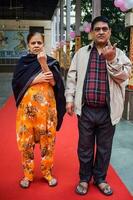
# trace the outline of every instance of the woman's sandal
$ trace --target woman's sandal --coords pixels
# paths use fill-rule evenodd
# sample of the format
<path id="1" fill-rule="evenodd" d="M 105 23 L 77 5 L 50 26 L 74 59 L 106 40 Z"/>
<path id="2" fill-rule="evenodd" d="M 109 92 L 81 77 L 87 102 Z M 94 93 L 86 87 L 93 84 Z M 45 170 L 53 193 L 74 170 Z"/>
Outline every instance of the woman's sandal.
<path id="1" fill-rule="evenodd" d="M 95 186 L 96 184 L 96 186 L 102 194 L 107 195 L 105 196 L 109 196 L 113 194 L 113 192 L 109 184 L 105 182 L 101 182 L 103 183 L 98 184 L 100 183 L 94 183 Z"/>
<path id="2" fill-rule="evenodd" d="M 79 183 L 76 188 L 76 190 L 75 190 L 77 194 L 82 195 L 86 195 L 88 192 L 88 183 L 86 182 L 79 182 Z"/>
<path id="3" fill-rule="evenodd" d="M 56 178 L 52 178 L 49 182 L 48 180 L 48 185 L 51 187 L 53 187 L 57 185 L 58 183 Z"/>
<path id="4" fill-rule="evenodd" d="M 29 179 L 24 178 L 19 182 L 21 183 L 19 183 L 21 187 L 25 189 L 28 188 L 29 188 L 31 181 L 27 180 Z"/>

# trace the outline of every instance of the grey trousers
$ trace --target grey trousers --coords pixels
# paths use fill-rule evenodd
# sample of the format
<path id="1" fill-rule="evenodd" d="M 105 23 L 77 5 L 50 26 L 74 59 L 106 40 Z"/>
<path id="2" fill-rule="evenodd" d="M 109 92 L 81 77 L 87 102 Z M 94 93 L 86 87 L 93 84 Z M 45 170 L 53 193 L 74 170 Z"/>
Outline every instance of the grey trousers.
<path id="1" fill-rule="evenodd" d="M 104 181 L 105 181 L 110 160 L 112 147 L 113 138 L 115 130 L 115 126 L 113 126 L 111 122 L 109 110 L 107 106 L 103 107 L 92 107 L 85 104 L 82 108 L 82 113 L 80 117 L 78 117 L 79 138 L 78 145 L 78 155 L 80 167 L 79 170 L 80 181 L 84 181 L 88 182 L 90 181 L 92 177 L 96 183 L 100 183 Z"/>

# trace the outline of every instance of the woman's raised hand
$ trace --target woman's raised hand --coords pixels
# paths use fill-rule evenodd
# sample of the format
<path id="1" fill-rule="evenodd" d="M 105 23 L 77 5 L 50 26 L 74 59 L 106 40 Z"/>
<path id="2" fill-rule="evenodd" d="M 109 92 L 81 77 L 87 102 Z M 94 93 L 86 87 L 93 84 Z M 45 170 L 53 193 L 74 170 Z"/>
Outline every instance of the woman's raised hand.
<path id="1" fill-rule="evenodd" d="M 40 52 L 37 56 L 38 61 L 40 64 L 42 68 L 43 72 L 48 72 L 49 70 L 49 68 L 47 64 L 47 56 L 44 50 Z"/>

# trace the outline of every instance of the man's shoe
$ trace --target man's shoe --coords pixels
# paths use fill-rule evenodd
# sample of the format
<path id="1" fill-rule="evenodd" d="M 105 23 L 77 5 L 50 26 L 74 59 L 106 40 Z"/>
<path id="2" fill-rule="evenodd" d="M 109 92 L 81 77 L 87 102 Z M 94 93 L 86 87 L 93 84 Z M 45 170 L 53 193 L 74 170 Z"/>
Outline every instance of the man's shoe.
<path id="1" fill-rule="evenodd" d="M 105 182 L 99 183 L 94 182 L 94 185 L 98 188 L 101 193 L 107 196 L 109 196 L 113 194 L 113 192 L 109 184 Z"/>
<path id="2" fill-rule="evenodd" d="M 86 195 L 88 192 L 88 183 L 86 182 L 79 182 L 79 183 L 76 188 L 75 192 L 80 195 Z"/>

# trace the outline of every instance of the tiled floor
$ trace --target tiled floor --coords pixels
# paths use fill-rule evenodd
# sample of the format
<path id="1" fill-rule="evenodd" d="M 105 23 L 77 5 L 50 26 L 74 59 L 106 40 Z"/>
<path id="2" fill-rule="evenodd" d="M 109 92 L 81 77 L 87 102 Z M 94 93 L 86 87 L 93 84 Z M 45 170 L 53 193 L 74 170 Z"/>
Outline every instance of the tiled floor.
<path id="1" fill-rule="evenodd" d="M 123 182 L 124 182 L 128 189 L 131 193 L 133 196 L 133 122 L 125 120 L 122 119 L 118 125 L 117 126 L 113 144 L 112 155 L 111 159 L 111 163 L 121 178 Z M 0 107 L 3 106 L 7 98 L 12 94 L 11 85 L 12 73 L 0 73 Z"/>
<path id="2" fill-rule="evenodd" d="M 113 166 L 121 178 L 123 182 L 124 182 L 128 189 L 131 193 L 133 196 L 133 122 L 132 122 L 125 120 L 122 119 L 116 128 L 116 132 L 114 138 L 112 153 L 111 162 Z"/>
<path id="3" fill-rule="evenodd" d="M 0 107 L 3 106 L 7 99 L 12 93 L 11 85 L 12 73 L 0 73 Z"/>

